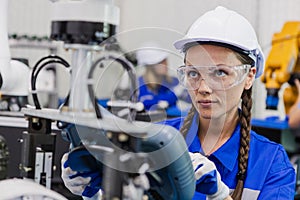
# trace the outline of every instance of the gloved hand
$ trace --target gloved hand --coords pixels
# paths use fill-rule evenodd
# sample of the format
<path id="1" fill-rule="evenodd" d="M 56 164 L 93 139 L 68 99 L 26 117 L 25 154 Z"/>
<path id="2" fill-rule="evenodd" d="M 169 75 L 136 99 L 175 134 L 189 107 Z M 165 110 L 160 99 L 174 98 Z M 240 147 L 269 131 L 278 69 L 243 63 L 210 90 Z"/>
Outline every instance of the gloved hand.
<path id="1" fill-rule="evenodd" d="M 96 163 L 93 163 L 93 158 L 91 154 L 85 149 L 79 149 L 63 155 L 61 162 L 62 175 L 61 176 L 65 185 L 73 194 L 80 195 L 88 197 L 92 197 L 97 194 L 100 189 L 102 179 L 101 176 L 101 171 L 96 167 Z"/>
<path id="2" fill-rule="evenodd" d="M 207 199 L 222 200 L 226 199 L 229 195 L 229 188 L 221 181 L 221 177 L 219 173 L 216 168 L 215 164 L 207 158 L 199 153 L 189 153 L 190 156 L 192 161 L 193 167 L 195 172 L 196 184 L 196 191 L 207 195 Z"/>
<path id="3" fill-rule="evenodd" d="M 164 100 L 160 100 L 159 102 L 158 100 L 158 108 L 163 109 L 164 109 L 168 108 L 169 104 L 168 101 Z"/>

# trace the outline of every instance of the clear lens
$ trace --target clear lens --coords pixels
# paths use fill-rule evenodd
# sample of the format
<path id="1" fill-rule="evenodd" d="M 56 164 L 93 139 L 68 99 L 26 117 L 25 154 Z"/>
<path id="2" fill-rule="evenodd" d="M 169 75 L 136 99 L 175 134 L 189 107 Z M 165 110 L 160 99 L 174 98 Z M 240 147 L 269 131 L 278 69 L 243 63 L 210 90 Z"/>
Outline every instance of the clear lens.
<path id="1" fill-rule="evenodd" d="M 182 66 L 177 69 L 177 72 L 180 83 L 189 90 L 194 90 L 198 89 L 202 80 L 204 80 L 207 85 L 212 89 L 217 90 L 225 90 L 230 88 L 242 82 L 245 78 L 248 73 L 251 66 L 249 65 L 231 66 L 227 66 L 224 65 L 220 66 Z"/>

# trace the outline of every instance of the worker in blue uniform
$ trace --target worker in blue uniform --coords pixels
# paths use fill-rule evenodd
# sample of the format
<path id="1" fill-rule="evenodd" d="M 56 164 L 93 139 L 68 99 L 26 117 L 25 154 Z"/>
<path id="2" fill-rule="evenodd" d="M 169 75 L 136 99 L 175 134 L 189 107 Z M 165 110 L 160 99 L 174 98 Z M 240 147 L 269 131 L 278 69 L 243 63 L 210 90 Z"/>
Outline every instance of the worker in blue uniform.
<path id="1" fill-rule="evenodd" d="M 253 28 L 249 22 L 240 14 L 222 7 L 217 7 L 216 9 L 208 12 L 195 21 L 188 31 L 185 37 L 175 42 L 174 46 L 184 54 L 184 64 L 177 69 L 180 83 L 188 89 L 193 105 L 185 118 L 176 118 L 161 122 L 179 129 L 185 138 L 195 172 L 196 188 L 194 199 L 228 199 L 241 200 L 270 199 L 274 200 L 293 199 L 295 191 L 295 171 L 282 145 L 270 141 L 264 137 L 257 134 L 251 130 L 252 87 L 254 80 L 262 74 L 264 63 L 264 57 Z M 70 191 L 82 194 L 92 178 L 77 177 L 73 179 L 68 175 L 68 168 L 63 168 L 63 179 Z M 64 157 L 63 163 L 68 158 Z"/>
<path id="2" fill-rule="evenodd" d="M 290 109 L 290 111 L 288 115 L 288 122 L 290 127 L 293 128 L 300 128 L 300 81 L 297 79 L 295 79 L 295 86 L 297 87 L 298 95 L 296 102 L 293 105 Z"/>
<path id="3" fill-rule="evenodd" d="M 253 28 L 246 18 L 235 12 L 222 7 L 217 7 L 216 9 L 208 12 L 195 21 L 183 39 L 174 43 L 175 47 L 184 53 L 184 65 L 178 68 L 178 77 L 180 81 L 189 91 L 193 104 L 181 127 L 180 119 L 169 120 L 167 124 L 180 128 L 181 132 L 185 137 L 187 142 L 194 167 L 197 186 L 194 199 L 251 199 L 293 199 L 295 191 L 295 171 L 283 147 L 279 144 L 274 143 L 252 131 L 250 123 L 251 119 L 252 93 L 252 87 L 254 80 L 262 74 L 264 63 L 264 57 Z M 217 178 L 214 183 L 205 180 L 210 177 Z"/>
<path id="4" fill-rule="evenodd" d="M 169 75 L 168 64 L 168 52 L 162 48 L 156 43 L 151 41 L 143 44 L 142 47 L 137 50 L 136 54 L 137 62 L 139 67 L 144 67 L 144 71 L 143 75 L 138 78 L 139 86 L 139 101 L 143 103 L 146 110 L 154 109 L 158 109 L 160 107 L 166 108 L 169 107 L 176 106 L 177 99 L 176 95 L 173 90 L 179 83 L 177 78 Z"/>

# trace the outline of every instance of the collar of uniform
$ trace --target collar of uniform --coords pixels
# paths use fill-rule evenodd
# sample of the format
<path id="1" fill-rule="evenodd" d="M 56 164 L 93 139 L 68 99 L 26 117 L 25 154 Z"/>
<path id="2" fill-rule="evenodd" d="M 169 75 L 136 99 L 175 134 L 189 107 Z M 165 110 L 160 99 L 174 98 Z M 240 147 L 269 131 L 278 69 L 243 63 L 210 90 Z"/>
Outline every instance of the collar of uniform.
<path id="1" fill-rule="evenodd" d="M 229 170 L 232 171 L 234 167 L 238 157 L 239 148 L 240 144 L 240 125 L 238 124 L 229 140 L 225 143 L 216 151 L 211 155 L 218 159 L 222 164 L 225 167 Z M 186 136 L 186 143 L 190 152 L 203 152 L 200 141 L 197 134 L 198 132 L 198 124 L 199 126 L 198 114 L 194 114 L 193 121 L 191 126 Z"/>
<path id="2" fill-rule="evenodd" d="M 190 152 L 198 152 L 202 151 L 200 142 L 197 134 L 198 132 L 198 126 L 199 122 L 198 118 L 198 114 L 195 114 L 193 118 L 193 120 L 190 128 L 189 129 L 185 139 L 186 139 L 186 143 Z"/>
<path id="3" fill-rule="evenodd" d="M 232 135 L 227 142 L 223 144 L 220 148 L 211 155 L 212 156 L 216 157 L 223 165 L 225 167 L 229 170 L 232 171 L 234 167 L 236 162 L 237 162 L 239 149 L 240 143 L 240 125 L 238 124 L 235 129 Z"/>

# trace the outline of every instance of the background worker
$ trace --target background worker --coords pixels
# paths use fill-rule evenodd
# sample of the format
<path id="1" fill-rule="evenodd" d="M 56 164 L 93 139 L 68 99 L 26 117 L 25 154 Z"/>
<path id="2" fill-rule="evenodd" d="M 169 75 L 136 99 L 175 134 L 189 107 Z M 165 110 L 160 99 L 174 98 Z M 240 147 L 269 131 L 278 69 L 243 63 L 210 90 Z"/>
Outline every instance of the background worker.
<path id="1" fill-rule="evenodd" d="M 290 109 L 290 111 L 288 115 L 289 119 L 288 123 L 289 123 L 290 128 L 300 128 L 300 81 L 297 79 L 295 79 L 295 84 L 297 88 L 298 94 L 297 100 L 296 101 Z"/>
<path id="2" fill-rule="evenodd" d="M 196 188 L 194 199 L 200 200 L 205 199 L 293 199 L 295 191 L 295 171 L 289 160 L 283 147 L 257 134 L 251 130 L 252 84 L 262 74 L 264 63 L 264 57 L 260 47 L 254 30 L 250 23 L 240 14 L 222 7 L 217 7 L 216 9 L 208 12 L 195 21 L 184 38 L 174 43 L 175 47 L 184 53 L 184 65 L 178 68 L 178 77 L 180 81 L 189 91 L 193 105 L 183 123 L 181 118 L 171 119 L 163 122 L 180 130 L 186 140 L 195 172 Z M 64 168 L 62 177 L 71 192 L 83 193 L 86 187 L 90 186 L 89 181 L 94 182 L 93 178 L 86 178 L 79 181 L 78 175 L 76 185 L 70 176 L 66 175 Z"/>
<path id="3" fill-rule="evenodd" d="M 143 44 L 141 48 L 137 50 L 136 55 L 138 66 L 144 67 L 144 72 L 142 76 L 140 76 L 138 80 L 139 84 L 139 101 L 143 103 L 146 110 L 152 109 L 172 107 L 176 107 L 177 100 L 185 95 L 187 96 L 187 92 L 182 91 L 177 93 L 179 87 L 177 78 L 170 75 L 169 72 L 168 59 L 169 53 L 154 42 L 149 42 Z"/>

